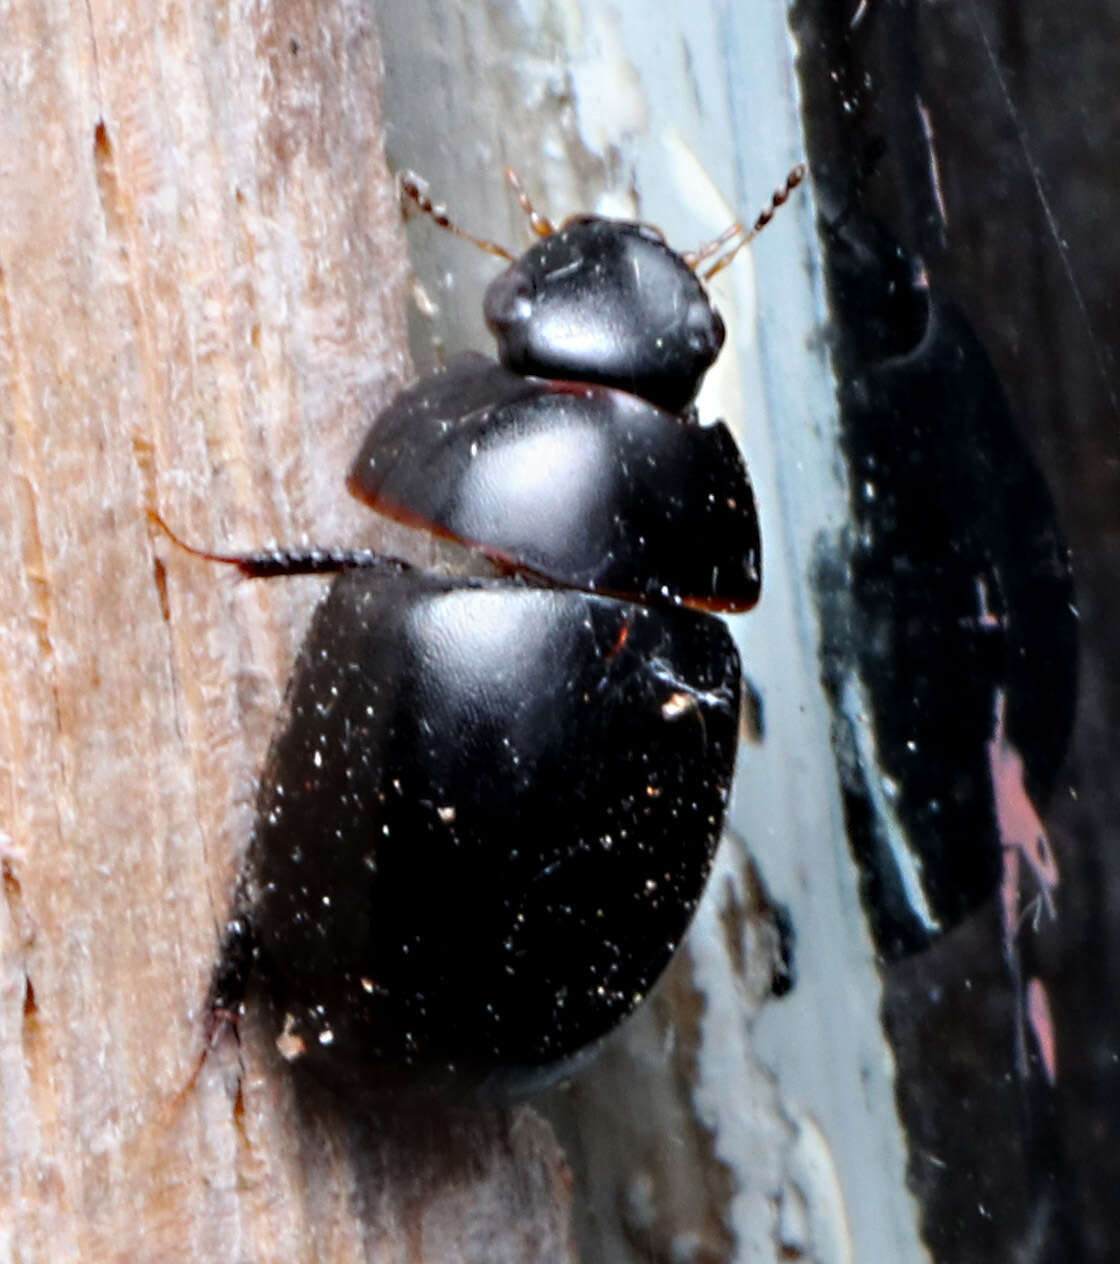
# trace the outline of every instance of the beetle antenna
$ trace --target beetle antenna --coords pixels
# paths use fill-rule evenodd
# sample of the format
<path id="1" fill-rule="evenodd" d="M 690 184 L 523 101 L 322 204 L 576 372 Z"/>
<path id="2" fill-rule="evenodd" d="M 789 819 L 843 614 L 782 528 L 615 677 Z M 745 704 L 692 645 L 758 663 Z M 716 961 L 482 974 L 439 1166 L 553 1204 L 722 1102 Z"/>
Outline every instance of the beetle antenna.
<path id="1" fill-rule="evenodd" d="M 554 228 L 550 221 L 536 211 L 515 170 L 510 166 L 505 166 L 505 173 L 506 179 L 514 192 L 520 206 L 529 218 L 531 228 L 536 235 L 543 237 L 553 234 Z"/>
<path id="2" fill-rule="evenodd" d="M 705 243 L 695 251 L 682 252 L 681 258 L 690 269 L 695 271 L 699 265 L 721 249 L 744 230 L 741 221 L 733 223 L 717 237 Z"/>
<path id="3" fill-rule="evenodd" d="M 480 249 L 510 262 L 514 262 L 514 256 L 501 245 L 466 232 L 451 221 L 444 206 L 433 202 L 425 182 L 412 171 L 404 171 L 398 177 L 400 191 L 406 207 L 410 201 L 441 228 L 471 243 Z"/>
<path id="4" fill-rule="evenodd" d="M 176 546 L 192 556 L 213 562 L 235 566 L 246 578 L 265 578 L 334 573 L 356 569 L 377 570 L 393 573 L 402 573 L 414 569 L 408 561 L 367 549 L 297 549 L 275 548 L 240 554 L 219 553 L 198 548 L 188 543 L 175 533 L 155 509 L 148 509 L 148 517 Z"/>
<path id="5" fill-rule="evenodd" d="M 759 215 L 748 231 L 743 221 L 737 221 L 717 237 L 693 252 L 688 252 L 682 256 L 687 265 L 694 270 L 731 243 L 736 243 L 701 275 L 707 282 L 729 265 L 740 249 L 754 239 L 773 218 L 778 208 L 786 202 L 793 191 L 805 178 L 807 171 L 805 164 L 799 164 L 791 170 L 784 183 L 773 195 L 769 204 Z"/>

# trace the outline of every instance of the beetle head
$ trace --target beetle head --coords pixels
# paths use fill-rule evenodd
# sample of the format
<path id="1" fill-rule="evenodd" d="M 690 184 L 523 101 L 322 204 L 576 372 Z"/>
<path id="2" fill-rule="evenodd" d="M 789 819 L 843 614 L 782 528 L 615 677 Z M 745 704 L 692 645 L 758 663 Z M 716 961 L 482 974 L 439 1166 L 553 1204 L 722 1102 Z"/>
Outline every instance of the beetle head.
<path id="1" fill-rule="evenodd" d="M 697 275 L 654 229 L 631 222 L 590 216 L 573 219 L 537 242 L 489 286 L 485 299 L 485 317 L 497 340 L 500 358 L 507 367 L 522 374 L 599 383 L 627 390 L 677 414 L 693 400 L 702 377 L 717 356 L 724 339 L 724 326 Z"/>

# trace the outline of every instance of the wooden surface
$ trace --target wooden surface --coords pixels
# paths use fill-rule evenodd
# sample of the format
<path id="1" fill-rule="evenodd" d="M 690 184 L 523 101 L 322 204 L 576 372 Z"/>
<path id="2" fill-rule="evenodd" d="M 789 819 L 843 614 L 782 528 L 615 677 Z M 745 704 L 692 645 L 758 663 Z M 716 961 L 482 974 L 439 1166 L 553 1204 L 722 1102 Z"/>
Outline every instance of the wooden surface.
<path id="1" fill-rule="evenodd" d="M 548 1127 L 533 1113 L 385 1127 L 297 1097 L 266 1037 L 252 1025 L 214 1051 L 195 1087 L 175 1106 L 200 1049 L 202 1000 L 252 809 L 255 778 L 318 581 L 251 584 L 174 549 L 150 530 L 145 511 L 156 506 L 188 540 L 213 546 L 368 540 L 368 519 L 344 496 L 342 476 L 367 417 L 409 374 L 402 315 L 407 272 L 380 130 L 380 59 L 368 4 L 358 3 L 135 7 L 34 0 L 6 7 L 0 58 L 0 820 L 0 1258 L 31 1261 L 170 1260 L 546 1260 L 567 1258 L 567 1171 Z"/>

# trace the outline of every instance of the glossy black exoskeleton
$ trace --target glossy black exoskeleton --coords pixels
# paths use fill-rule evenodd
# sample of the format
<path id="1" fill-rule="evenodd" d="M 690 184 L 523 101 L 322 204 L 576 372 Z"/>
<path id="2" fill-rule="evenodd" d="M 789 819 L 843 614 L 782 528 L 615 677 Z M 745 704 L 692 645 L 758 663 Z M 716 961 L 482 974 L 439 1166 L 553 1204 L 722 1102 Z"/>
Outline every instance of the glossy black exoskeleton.
<path id="1" fill-rule="evenodd" d="M 338 553 L 240 559 L 250 575 L 341 570 L 315 617 L 290 686 L 288 722 L 275 742 L 261 783 L 258 817 L 213 994 L 216 1009 L 236 1010 L 251 973 L 275 1004 L 281 1053 L 336 1080 L 369 1089 L 522 1091 L 560 1073 L 639 1004 L 675 952 L 705 886 L 731 785 L 739 723 L 740 661 L 724 623 L 709 612 L 748 609 L 759 597 L 761 547 L 752 492 L 742 457 L 724 424 L 701 428 L 690 404 L 724 337 L 695 268 L 707 250 L 686 261 L 652 229 L 586 216 L 552 230 L 533 217 L 542 239 L 489 286 L 485 308 L 503 363 L 467 353 L 405 391 L 373 422 L 350 476 L 350 490 L 378 511 L 454 538 L 496 564 L 494 579 L 435 575 L 377 555 Z"/>

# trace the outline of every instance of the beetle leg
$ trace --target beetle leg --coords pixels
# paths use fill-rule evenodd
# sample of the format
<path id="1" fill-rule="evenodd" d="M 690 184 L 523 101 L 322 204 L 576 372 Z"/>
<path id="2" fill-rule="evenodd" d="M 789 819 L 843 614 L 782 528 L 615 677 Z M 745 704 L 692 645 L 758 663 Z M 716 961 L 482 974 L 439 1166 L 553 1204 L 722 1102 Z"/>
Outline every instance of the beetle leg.
<path id="1" fill-rule="evenodd" d="M 198 548 L 186 542 L 173 531 L 155 509 L 149 509 L 149 518 L 178 547 L 191 555 L 208 561 L 234 565 L 246 578 L 266 578 L 335 573 L 355 569 L 376 570 L 388 573 L 401 573 L 413 569 L 412 564 L 402 559 L 363 548 L 298 549 L 286 548 L 268 549 L 241 554 L 224 554 Z"/>
<path id="2" fill-rule="evenodd" d="M 211 981 L 207 1006 L 210 1025 L 210 1038 L 224 1023 L 235 1023 L 240 1013 L 257 954 L 256 942 L 251 922 L 245 914 L 235 913 L 226 924 L 222 936 L 218 962 Z"/>

